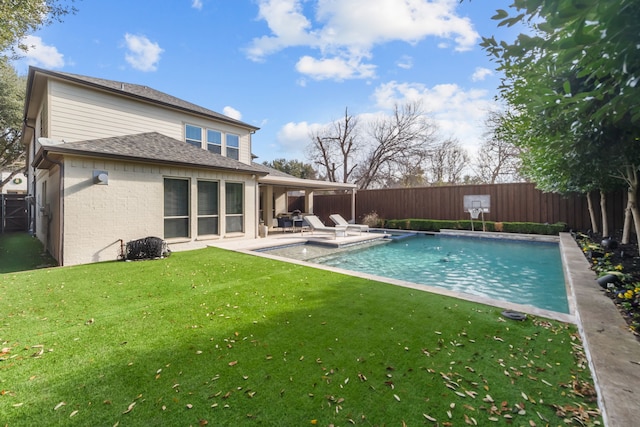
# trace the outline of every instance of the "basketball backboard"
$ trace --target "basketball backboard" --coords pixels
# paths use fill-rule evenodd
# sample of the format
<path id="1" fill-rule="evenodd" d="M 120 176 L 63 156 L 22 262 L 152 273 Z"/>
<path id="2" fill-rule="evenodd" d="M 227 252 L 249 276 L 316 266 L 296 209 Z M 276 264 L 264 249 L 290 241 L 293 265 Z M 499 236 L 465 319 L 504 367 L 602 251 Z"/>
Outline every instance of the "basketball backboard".
<path id="1" fill-rule="evenodd" d="M 464 212 L 469 212 L 472 210 L 480 210 L 484 213 L 490 213 L 490 195 L 464 195 L 463 198 Z"/>

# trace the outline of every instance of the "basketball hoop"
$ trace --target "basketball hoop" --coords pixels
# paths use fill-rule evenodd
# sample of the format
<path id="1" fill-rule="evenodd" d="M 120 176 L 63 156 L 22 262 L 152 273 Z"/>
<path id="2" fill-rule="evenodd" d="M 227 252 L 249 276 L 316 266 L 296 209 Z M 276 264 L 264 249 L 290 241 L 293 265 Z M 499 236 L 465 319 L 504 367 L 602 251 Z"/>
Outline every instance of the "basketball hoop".
<path id="1" fill-rule="evenodd" d="M 479 216 L 482 211 L 482 209 L 480 208 L 473 208 L 469 210 L 470 215 L 472 219 L 478 219 Z"/>
<path id="2" fill-rule="evenodd" d="M 463 205 L 464 211 L 470 215 L 471 223 L 471 230 L 475 232 L 474 221 L 481 217 L 482 223 L 482 230 L 486 232 L 485 221 L 485 214 L 490 212 L 490 195 L 464 195 L 463 201 Z"/>

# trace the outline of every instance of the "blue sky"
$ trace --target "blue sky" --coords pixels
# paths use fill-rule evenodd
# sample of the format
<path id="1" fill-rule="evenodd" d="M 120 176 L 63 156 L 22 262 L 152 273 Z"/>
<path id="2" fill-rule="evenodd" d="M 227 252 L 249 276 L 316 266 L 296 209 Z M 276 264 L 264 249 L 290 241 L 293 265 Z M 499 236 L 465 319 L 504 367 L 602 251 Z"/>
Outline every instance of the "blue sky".
<path id="1" fill-rule="evenodd" d="M 517 34 L 515 29 L 499 28 L 490 18 L 498 8 L 506 9 L 511 0 L 482 1 L 434 0 L 279 0 L 117 0 L 101 1 L 84 0 L 76 2 L 78 12 L 27 37 L 26 43 L 32 46 L 26 57 L 14 63 L 19 73 L 26 73 L 28 65 L 67 72 L 145 85 L 260 127 L 253 139 L 253 151 L 259 162 L 282 158 L 308 161 L 305 155 L 311 131 L 343 116 L 345 110 L 364 119 L 380 113 L 388 113 L 395 103 L 418 100 L 438 125 L 441 136 L 457 138 L 472 156 L 482 138 L 484 117 L 487 111 L 498 106 L 493 100 L 499 81 L 494 65 L 480 47 L 481 37 L 494 35 L 509 40 Z"/>

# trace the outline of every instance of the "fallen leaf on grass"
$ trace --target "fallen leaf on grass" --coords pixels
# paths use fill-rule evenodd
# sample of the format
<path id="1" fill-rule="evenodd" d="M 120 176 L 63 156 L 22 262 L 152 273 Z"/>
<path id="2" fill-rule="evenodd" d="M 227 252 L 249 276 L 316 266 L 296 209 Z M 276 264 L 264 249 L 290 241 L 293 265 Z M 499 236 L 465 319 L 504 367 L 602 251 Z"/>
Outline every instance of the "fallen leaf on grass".
<path id="1" fill-rule="evenodd" d="M 423 414 L 423 415 L 428 421 L 435 422 L 437 421 L 437 419 L 426 414 Z"/>
<path id="2" fill-rule="evenodd" d="M 74 410 L 69 416 L 70 417 L 72 417 L 78 414 L 79 411 L 78 410 Z"/>
<path id="3" fill-rule="evenodd" d="M 54 411 L 58 410 L 61 407 L 67 404 L 63 401 L 59 403 L 54 407 Z"/>
<path id="4" fill-rule="evenodd" d="M 238 363 L 237 359 L 236 361 L 229 362 L 228 366 L 229 365 L 230 366 L 234 366 Z"/>
<path id="5" fill-rule="evenodd" d="M 125 414 L 130 413 L 136 404 L 136 402 L 131 403 L 128 407 L 127 410 L 126 410 L 122 413 Z"/>

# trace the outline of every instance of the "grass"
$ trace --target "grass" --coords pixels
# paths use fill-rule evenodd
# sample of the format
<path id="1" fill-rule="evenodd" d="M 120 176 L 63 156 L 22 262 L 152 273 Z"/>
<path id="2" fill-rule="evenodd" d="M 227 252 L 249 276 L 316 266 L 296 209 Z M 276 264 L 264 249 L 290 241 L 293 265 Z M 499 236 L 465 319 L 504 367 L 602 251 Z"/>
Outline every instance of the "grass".
<path id="1" fill-rule="evenodd" d="M 19 233 L 12 233 L 0 234 L 0 274 L 9 272 L 30 270 L 40 268 L 56 265 L 54 260 L 43 250 L 42 245 L 38 239 L 25 233 L 21 232 Z"/>
<path id="2" fill-rule="evenodd" d="M 212 248 L 175 254 L 166 259 L 140 262 L 112 262 L 73 267 L 45 269 L 0 275 L 0 391 L 0 420 L 10 426 L 53 425 L 147 426 L 152 425 L 427 425 L 582 425 L 602 422 L 593 407 L 591 380 L 574 326 L 539 318 L 518 322 L 501 318 L 499 309 L 297 265 Z"/>

